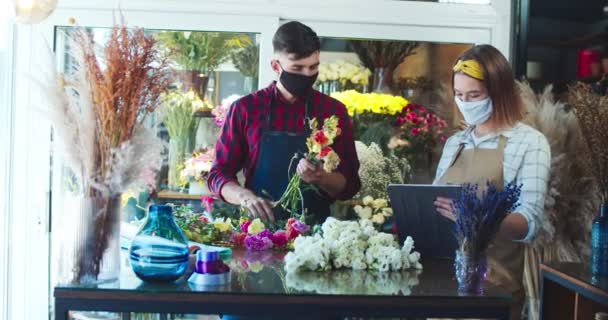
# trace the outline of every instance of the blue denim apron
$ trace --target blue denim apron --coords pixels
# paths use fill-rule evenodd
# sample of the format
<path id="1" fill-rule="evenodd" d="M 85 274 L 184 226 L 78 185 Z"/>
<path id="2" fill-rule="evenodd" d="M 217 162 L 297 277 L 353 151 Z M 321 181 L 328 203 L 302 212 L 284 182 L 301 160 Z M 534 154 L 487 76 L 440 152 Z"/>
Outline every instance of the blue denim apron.
<path id="1" fill-rule="evenodd" d="M 303 154 L 307 152 L 306 141 L 312 131 L 310 127 L 310 105 L 308 97 L 305 103 L 304 133 L 300 133 L 270 130 L 272 122 L 272 110 L 275 106 L 275 96 L 271 95 L 270 105 L 265 108 L 266 113 L 265 122 L 260 142 L 258 156 L 251 180 L 248 187 L 258 195 L 278 200 L 286 189 L 290 176 L 295 173 L 297 165 Z M 329 216 L 331 201 L 327 194 L 320 190 L 320 195 L 313 191 L 303 191 L 303 203 L 306 214 L 307 223 L 321 223 Z M 275 286 L 282 286 L 283 279 L 279 279 L 277 275 L 261 281 L 255 275 L 251 275 L 247 281 L 252 286 L 268 285 Z M 223 315 L 221 320 L 268 320 L 283 319 L 284 317 L 253 315 L 244 316 L 236 315 Z M 275 219 L 287 219 L 290 215 L 280 208 L 274 208 Z M 309 319 L 310 317 L 292 316 L 291 319 Z M 300 155 L 294 159 L 295 154 Z"/>
<path id="2" fill-rule="evenodd" d="M 258 195 L 271 198 L 271 200 L 278 200 L 286 189 L 290 177 L 296 170 L 299 161 L 307 151 L 306 142 L 312 131 L 310 127 L 310 99 L 306 99 L 305 106 L 304 129 L 303 133 L 270 130 L 272 122 L 272 111 L 275 106 L 275 96 L 271 95 L 270 104 L 266 109 L 265 125 L 261 136 L 257 161 L 252 174 L 251 182 L 248 187 Z M 302 212 L 306 211 L 306 223 L 321 223 L 329 216 L 331 200 L 327 194 L 321 190 L 317 192 L 306 189 L 303 193 L 303 205 Z M 274 208 L 275 219 L 283 220 L 289 217 L 288 213 L 280 208 Z"/>

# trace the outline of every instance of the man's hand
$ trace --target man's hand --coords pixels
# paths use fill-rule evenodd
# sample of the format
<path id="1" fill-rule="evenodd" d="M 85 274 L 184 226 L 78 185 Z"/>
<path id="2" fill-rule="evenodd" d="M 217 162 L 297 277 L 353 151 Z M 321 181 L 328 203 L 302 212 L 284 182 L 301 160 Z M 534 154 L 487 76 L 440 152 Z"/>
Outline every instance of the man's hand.
<path id="1" fill-rule="evenodd" d="M 434 202 L 435 205 L 438 213 L 439 213 L 444 217 L 454 222 L 456 222 L 456 216 L 454 212 L 453 211 L 453 200 L 448 198 L 438 197 Z"/>
<path id="2" fill-rule="evenodd" d="M 301 159 L 299 162 L 296 170 L 298 175 L 301 177 L 304 182 L 311 184 L 319 184 L 321 181 L 325 173 L 323 169 L 313 164 L 309 161 L 305 159 Z"/>
<path id="3" fill-rule="evenodd" d="M 248 210 L 250 215 L 259 218 L 264 221 L 269 221 L 272 223 L 276 222 L 273 214 L 272 207 L 267 200 L 256 195 L 251 191 L 247 189 L 243 189 L 245 190 L 239 194 L 239 204 Z"/>

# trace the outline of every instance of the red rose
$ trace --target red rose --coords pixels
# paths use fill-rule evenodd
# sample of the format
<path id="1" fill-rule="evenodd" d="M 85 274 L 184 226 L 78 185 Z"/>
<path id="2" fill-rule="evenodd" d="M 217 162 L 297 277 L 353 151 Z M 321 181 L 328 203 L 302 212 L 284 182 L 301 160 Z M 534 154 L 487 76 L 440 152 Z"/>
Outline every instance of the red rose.
<path id="1" fill-rule="evenodd" d="M 403 125 L 405 121 L 402 117 L 398 117 L 396 120 L 395 124 L 398 128 L 399 127 Z"/>
<path id="2" fill-rule="evenodd" d="M 419 129 L 417 128 L 412 128 L 411 133 L 411 134 L 415 136 L 419 134 Z"/>
<path id="3" fill-rule="evenodd" d="M 242 246 L 244 245 L 244 241 L 247 236 L 247 233 L 237 233 L 233 234 L 231 241 L 237 246 Z"/>
<path id="4" fill-rule="evenodd" d="M 323 158 L 327 156 L 333 149 L 331 147 L 327 146 L 320 151 L 320 152 L 318 156 L 319 158 Z"/>
<path id="5" fill-rule="evenodd" d="M 328 139 L 325 135 L 324 131 L 318 131 L 314 134 L 313 139 L 313 141 L 318 144 L 320 145 L 324 145 L 328 143 Z"/>
<path id="6" fill-rule="evenodd" d="M 417 117 L 413 117 L 411 120 L 411 123 L 414 124 L 418 124 L 419 120 Z"/>

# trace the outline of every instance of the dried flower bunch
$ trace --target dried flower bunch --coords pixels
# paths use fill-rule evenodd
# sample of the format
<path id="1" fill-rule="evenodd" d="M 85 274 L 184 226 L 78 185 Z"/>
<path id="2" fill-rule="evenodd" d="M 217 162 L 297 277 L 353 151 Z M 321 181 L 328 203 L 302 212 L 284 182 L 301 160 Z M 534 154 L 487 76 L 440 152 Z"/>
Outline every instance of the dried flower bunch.
<path id="1" fill-rule="evenodd" d="M 129 29 L 123 24 L 113 26 L 101 56 L 92 36 L 85 28 L 77 28 L 68 34 L 72 51 L 73 68 L 65 75 L 53 72 L 43 85 L 50 105 L 49 114 L 55 131 L 64 150 L 68 164 L 78 182 L 83 197 L 106 198 L 98 210 L 91 210 L 92 231 L 78 254 L 76 270 L 76 280 L 80 281 L 87 276 L 98 277 L 102 257 L 108 245 L 108 239 L 115 231 L 113 221 L 117 221 L 119 213 L 114 202 L 120 203 L 120 194 L 130 186 L 141 181 L 143 171 L 158 170 L 162 162 L 162 143 L 156 136 L 155 132 L 144 126 L 143 122 L 147 114 L 153 111 L 160 104 L 159 96 L 169 83 L 165 60 L 161 58 L 153 39 L 145 35 L 143 29 Z"/>
<path id="2" fill-rule="evenodd" d="M 608 130 L 608 112 L 607 97 L 596 94 L 593 90 L 591 86 L 583 83 L 578 83 L 569 88 L 568 102 L 573 108 L 576 116 L 578 120 L 584 144 L 588 150 L 584 155 L 583 159 L 591 171 L 592 176 L 596 179 L 602 200 L 604 202 L 608 201 Z"/>
<path id="3" fill-rule="evenodd" d="M 488 182 L 485 189 L 480 195 L 477 184 L 464 184 L 460 196 L 455 200 L 453 206 L 457 217 L 456 222 L 456 233 L 459 243 L 459 249 L 472 257 L 477 258 L 484 254 L 490 243 L 495 237 L 499 230 L 501 224 L 505 217 L 517 207 L 521 191 L 521 185 L 517 185 L 513 183 L 506 185 L 502 191 L 499 191 L 496 186 Z"/>

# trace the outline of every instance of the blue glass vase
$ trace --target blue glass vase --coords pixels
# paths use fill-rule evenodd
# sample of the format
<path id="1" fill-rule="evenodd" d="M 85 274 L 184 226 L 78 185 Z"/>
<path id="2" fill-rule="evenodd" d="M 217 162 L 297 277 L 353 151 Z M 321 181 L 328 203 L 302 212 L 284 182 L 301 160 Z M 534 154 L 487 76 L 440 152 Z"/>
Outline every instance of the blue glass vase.
<path id="1" fill-rule="evenodd" d="M 142 280 L 152 282 L 171 282 L 179 278 L 186 271 L 188 264 L 188 250 L 187 239 L 173 218 L 172 206 L 164 205 L 152 205 L 149 209 L 148 216 L 144 224 L 136 235 L 132 242 L 130 250 L 130 260 L 132 268 L 136 275 Z"/>
<path id="2" fill-rule="evenodd" d="M 600 207 L 600 211 L 593 221 L 592 225 L 591 244 L 591 268 L 592 276 L 597 277 L 608 277 L 608 203 L 603 203 Z"/>

